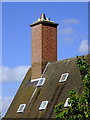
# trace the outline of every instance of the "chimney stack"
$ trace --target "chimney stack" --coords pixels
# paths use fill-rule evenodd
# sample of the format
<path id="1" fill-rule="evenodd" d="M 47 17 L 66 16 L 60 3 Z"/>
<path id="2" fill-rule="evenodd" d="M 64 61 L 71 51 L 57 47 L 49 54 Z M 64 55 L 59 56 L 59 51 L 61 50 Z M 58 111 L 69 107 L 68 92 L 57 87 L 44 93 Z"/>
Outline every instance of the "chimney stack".
<path id="1" fill-rule="evenodd" d="M 48 62 L 52 62 L 57 61 L 57 28 L 58 24 L 53 22 L 54 21 L 50 21 L 50 18 L 46 18 L 44 13 L 42 13 L 40 18 L 32 24 L 30 25 L 31 27 L 31 50 L 32 66 L 32 79 L 36 79 L 40 78 L 42 74 L 44 69 L 45 69 L 45 67 Z"/>

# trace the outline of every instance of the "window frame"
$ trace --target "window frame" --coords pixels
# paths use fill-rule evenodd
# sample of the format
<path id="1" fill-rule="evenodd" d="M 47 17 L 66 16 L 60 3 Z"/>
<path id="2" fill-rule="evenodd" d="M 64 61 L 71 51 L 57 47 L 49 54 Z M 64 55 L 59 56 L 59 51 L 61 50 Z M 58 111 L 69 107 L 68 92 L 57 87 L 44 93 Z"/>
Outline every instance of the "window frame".
<path id="1" fill-rule="evenodd" d="M 71 106 L 71 102 L 69 105 L 68 102 L 70 98 L 67 98 L 64 104 L 65 109 L 66 108 Z"/>
<path id="2" fill-rule="evenodd" d="M 40 79 L 38 82 L 36 86 L 39 87 L 43 86 L 44 82 L 45 82 L 45 78 L 41 78 Z M 40 85 L 40 80 L 42 80 L 43 79 L 43 81 Z"/>
<path id="3" fill-rule="evenodd" d="M 20 104 L 18 109 L 17 112 L 18 113 L 22 113 L 24 110 L 26 106 L 26 104 Z M 19 110 L 22 105 L 24 105 L 22 109 L 23 110 Z"/>
<path id="4" fill-rule="evenodd" d="M 41 111 L 45 110 L 48 104 L 48 101 L 44 101 L 43 100 L 39 108 L 39 111 Z M 44 103 L 45 102 L 46 104 L 45 103 L 44 107 L 42 107 Z"/>
<path id="5" fill-rule="evenodd" d="M 69 73 L 66 73 L 62 74 L 59 80 L 60 83 L 65 82 L 67 79 L 69 75 Z M 65 79 L 63 81 L 62 79 L 63 75 L 66 75 Z"/>

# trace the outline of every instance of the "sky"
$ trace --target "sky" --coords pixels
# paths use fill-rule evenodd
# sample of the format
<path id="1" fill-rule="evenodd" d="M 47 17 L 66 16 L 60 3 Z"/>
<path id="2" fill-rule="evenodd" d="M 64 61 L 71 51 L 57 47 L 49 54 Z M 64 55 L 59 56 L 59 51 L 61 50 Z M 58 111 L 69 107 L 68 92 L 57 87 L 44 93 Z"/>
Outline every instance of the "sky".
<path id="1" fill-rule="evenodd" d="M 48 17 L 53 21 L 56 23 L 60 23 L 57 29 L 57 51 L 58 55 L 57 57 L 58 61 L 69 58 L 76 57 L 76 55 L 83 55 L 88 53 L 88 3 L 86 2 L 42 2 L 44 3 L 38 2 L 3 2 L 2 5 L 2 66 L 0 66 L 0 71 L 2 71 L 2 82 L 0 79 L 0 87 L 2 83 L 2 95 L 0 95 L 0 104 L 2 99 L 2 114 L 4 115 L 6 112 L 22 81 L 26 73 L 31 65 L 31 31 L 30 24 L 31 24 L 39 18 L 40 18 L 41 13 L 45 13 L 46 17 Z M 0 106 L 0 112 L 1 110 L 1 104 Z"/>

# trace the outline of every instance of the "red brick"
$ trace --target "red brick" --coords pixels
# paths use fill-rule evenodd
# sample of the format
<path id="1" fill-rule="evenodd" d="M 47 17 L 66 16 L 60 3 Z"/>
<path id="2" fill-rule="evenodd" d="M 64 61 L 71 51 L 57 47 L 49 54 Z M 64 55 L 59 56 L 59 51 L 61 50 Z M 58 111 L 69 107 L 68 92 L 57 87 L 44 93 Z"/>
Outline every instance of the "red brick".
<path id="1" fill-rule="evenodd" d="M 40 24 L 33 26 L 32 25 L 31 32 L 31 40 L 32 38 L 31 46 L 32 44 L 31 48 L 32 54 L 31 52 L 32 64 L 32 79 L 38 78 L 41 77 L 43 71 L 45 67 L 48 62 L 52 62 L 57 61 L 57 27 L 55 27 L 44 25 L 41 23 Z"/>

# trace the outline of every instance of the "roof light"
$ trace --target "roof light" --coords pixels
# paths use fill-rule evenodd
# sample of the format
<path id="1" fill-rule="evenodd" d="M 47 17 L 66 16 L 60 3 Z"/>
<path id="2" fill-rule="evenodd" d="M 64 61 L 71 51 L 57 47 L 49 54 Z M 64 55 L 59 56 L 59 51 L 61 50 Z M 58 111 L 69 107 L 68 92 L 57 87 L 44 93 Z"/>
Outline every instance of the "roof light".
<path id="1" fill-rule="evenodd" d="M 43 85 L 45 81 L 45 78 L 40 78 L 40 79 L 37 84 L 37 87 L 39 87 Z"/>
<path id="2" fill-rule="evenodd" d="M 24 111 L 26 104 L 20 104 L 20 105 L 17 111 L 18 113 L 22 113 Z"/>
<path id="3" fill-rule="evenodd" d="M 87 77 L 87 74 L 84 76 Z"/>
<path id="4" fill-rule="evenodd" d="M 64 107 L 70 107 L 71 105 L 72 104 L 68 104 L 68 102 L 70 98 L 67 98 L 65 102 Z"/>
<path id="5" fill-rule="evenodd" d="M 41 106 L 40 104 L 39 110 L 45 110 L 48 104 L 48 101 L 42 101 Z"/>
<path id="6" fill-rule="evenodd" d="M 66 81 L 69 74 L 70 73 L 66 73 L 62 74 L 62 75 L 59 81 L 60 82 L 65 82 Z"/>

